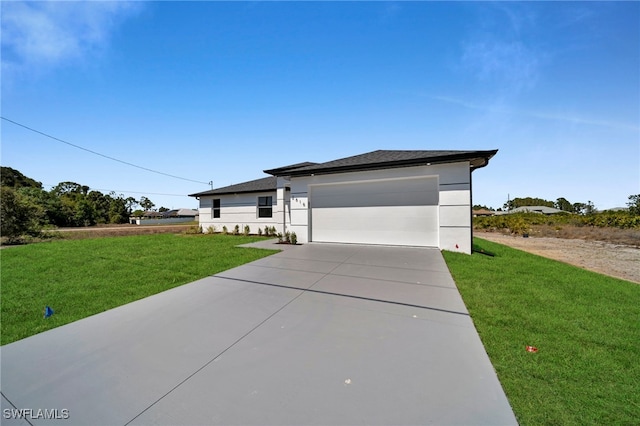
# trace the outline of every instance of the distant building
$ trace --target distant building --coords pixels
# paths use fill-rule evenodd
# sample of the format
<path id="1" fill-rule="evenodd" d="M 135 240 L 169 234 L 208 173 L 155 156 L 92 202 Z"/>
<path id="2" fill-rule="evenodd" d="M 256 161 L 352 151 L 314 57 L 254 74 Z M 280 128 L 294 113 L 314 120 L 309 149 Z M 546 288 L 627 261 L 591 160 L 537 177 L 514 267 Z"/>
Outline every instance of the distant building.
<path id="1" fill-rule="evenodd" d="M 518 213 L 538 213 L 548 215 L 563 213 L 569 213 L 562 210 L 551 207 L 543 206 L 523 206 L 513 209 L 508 212 L 509 214 Z"/>
<path id="2" fill-rule="evenodd" d="M 485 209 L 474 209 L 473 212 L 473 217 L 486 216 L 492 216 L 496 215 L 496 212 L 491 210 Z"/>
<path id="3" fill-rule="evenodd" d="M 130 223 L 140 225 L 163 224 L 178 223 L 189 222 L 198 220 L 199 213 L 198 210 L 182 208 L 178 209 L 175 209 L 162 212 L 154 211 L 145 211 L 141 217 L 130 217 Z"/>

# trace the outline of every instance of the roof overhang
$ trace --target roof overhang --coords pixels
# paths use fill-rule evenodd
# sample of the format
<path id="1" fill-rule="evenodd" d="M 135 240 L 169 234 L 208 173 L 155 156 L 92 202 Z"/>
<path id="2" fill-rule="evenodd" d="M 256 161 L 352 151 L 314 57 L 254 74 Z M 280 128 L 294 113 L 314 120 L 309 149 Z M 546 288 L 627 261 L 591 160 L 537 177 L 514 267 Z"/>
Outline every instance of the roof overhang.
<path id="1" fill-rule="evenodd" d="M 472 171 L 486 166 L 491 158 L 499 151 L 497 150 L 489 150 L 487 151 L 464 151 L 454 152 L 443 155 L 439 154 L 430 156 L 429 151 L 425 151 L 425 155 L 405 159 L 365 162 L 361 164 L 333 165 L 332 162 L 303 167 L 295 169 L 290 168 L 282 168 L 267 170 L 263 172 L 280 176 L 284 175 L 293 177 L 354 172 L 419 166 L 440 164 L 444 164 L 468 161 Z"/>

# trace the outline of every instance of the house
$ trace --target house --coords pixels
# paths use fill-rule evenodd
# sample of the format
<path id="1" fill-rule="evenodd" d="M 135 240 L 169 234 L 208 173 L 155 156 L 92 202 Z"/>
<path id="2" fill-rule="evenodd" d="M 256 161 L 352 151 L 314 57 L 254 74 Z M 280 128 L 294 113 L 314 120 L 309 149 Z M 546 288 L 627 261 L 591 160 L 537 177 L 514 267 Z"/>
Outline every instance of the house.
<path id="1" fill-rule="evenodd" d="M 489 216 L 493 216 L 496 215 L 496 212 L 491 210 L 485 209 L 474 209 L 473 212 L 473 217 Z"/>
<path id="2" fill-rule="evenodd" d="M 515 208 L 507 212 L 510 214 L 517 213 L 538 213 L 548 215 L 567 213 L 565 211 L 551 207 L 543 206 L 520 206 L 522 207 Z"/>
<path id="3" fill-rule="evenodd" d="M 231 231 L 238 224 L 242 230 L 248 224 L 252 233 L 267 226 L 274 227 L 280 232 L 295 232 L 299 242 L 328 242 L 436 247 L 471 254 L 472 246 L 471 206 L 472 172 L 487 165 L 497 151 L 413 151 L 380 150 L 323 163 L 300 163 L 263 171 L 272 176 L 189 195 L 199 199 L 199 222 L 205 232 L 215 227 L 218 232 L 225 226 Z"/>
<path id="4" fill-rule="evenodd" d="M 169 210 L 162 213 L 163 218 L 182 218 L 191 220 L 195 220 L 196 216 L 199 214 L 198 210 L 184 208 Z"/>
<path id="5" fill-rule="evenodd" d="M 154 211 L 147 211 L 143 213 L 142 217 L 130 217 L 129 223 L 133 224 L 142 225 L 162 224 L 179 223 L 187 223 L 196 220 L 199 214 L 199 210 L 181 208 L 179 209 L 169 210 L 164 212 Z"/>

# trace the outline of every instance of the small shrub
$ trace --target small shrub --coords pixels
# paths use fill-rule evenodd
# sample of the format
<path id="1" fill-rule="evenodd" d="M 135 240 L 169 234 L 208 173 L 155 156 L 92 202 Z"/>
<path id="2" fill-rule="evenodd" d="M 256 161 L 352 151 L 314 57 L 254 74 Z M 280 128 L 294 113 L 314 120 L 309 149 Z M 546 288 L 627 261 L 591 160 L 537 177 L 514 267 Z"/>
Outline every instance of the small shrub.
<path id="1" fill-rule="evenodd" d="M 290 236 L 290 240 L 291 244 L 297 244 L 297 236 L 295 232 L 292 232 Z"/>
<path id="2" fill-rule="evenodd" d="M 245 225 L 243 229 L 243 232 L 244 236 L 248 236 L 250 232 L 250 227 L 249 225 Z"/>
<path id="3" fill-rule="evenodd" d="M 233 235 L 239 235 L 240 233 L 240 228 L 238 224 L 236 224 L 233 231 Z"/>
<path id="4" fill-rule="evenodd" d="M 291 235 L 289 231 L 286 231 L 284 235 L 285 239 L 285 242 L 289 244 L 291 241 L 290 235 L 291 237 Z"/>
<path id="5" fill-rule="evenodd" d="M 202 234 L 202 226 L 191 226 L 185 231 L 183 232 L 186 234 Z"/>
<path id="6" fill-rule="evenodd" d="M 509 228 L 512 233 L 517 234 L 523 234 L 528 232 L 529 228 L 527 223 L 524 218 L 520 217 L 510 217 L 508 221 Z"/>
<path id="7" fill-rule="evenodd" d="M 283 242 L 283 237 L 282 233 L 278 233 L 275 235 L 278 239 L 278 242 L 281 243 Z"/>
<path id="8" fill-rule="evenodd" d="M 212 235 L 215 234 L 216 230 L 216 229 L 215 225 L 210 225 L 207 229 L 207 233 Z"/>
<path id="9" fill-rule="evenodd" d="M 258 236 L 262 236 L 263 233 L 261 228 L 258 228 L 258 232 L 257 230 Z"/>
<path id="10" fill-rule="evenodd" d="M 228 234 L 228 227 L 227 229 L 226 225 L 222 227 L 222 232 L 225 236 L 226 235 Z"/>

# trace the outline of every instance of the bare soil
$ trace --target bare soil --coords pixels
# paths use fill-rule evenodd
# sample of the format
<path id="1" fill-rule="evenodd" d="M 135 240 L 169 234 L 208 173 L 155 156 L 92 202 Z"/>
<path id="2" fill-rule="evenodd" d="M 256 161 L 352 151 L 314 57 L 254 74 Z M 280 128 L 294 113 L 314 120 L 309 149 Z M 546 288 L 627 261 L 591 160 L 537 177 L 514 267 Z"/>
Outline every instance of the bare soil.
<path id="1" fill-rule="evenodd" d="M 198 227 L 197 224 L 163 225 L 141 225 L 122 224 L 118 225 L 101 225 L 89 227 L 67 228 L 60 228 L 48 232 L 54 234 L 59 234 L 66 239 L 76 239 L 119 236 L 157 234 L 166 233 L 184 233 Z"/>
<path id="2" fill-rule="evenodd" d="M 640 246 L 633 244 L 624 244 L 619 241 L 624 241 L 634 243 L 637 230 L 614 230 L 609 233 L 602 229 L 596 230 L 591 235 L 590 228 L 585 228 L 586 232 L 580 235 L 579 231 L 574 230 L 566 231 L 570 238 L 562 238 L 554 236 L 530 236 L 526 238 L 520 235 L 508 235 L 497 232 L 485 232 L 478 230 L 474 230 L 474 236 L 502 244 L 534 254 L 560 261 L 592 271 L 640 284 Z M 603 240 L 591 239 L 595 234 Z M 539 231 L 538 235 L 545 235 Z"/>

